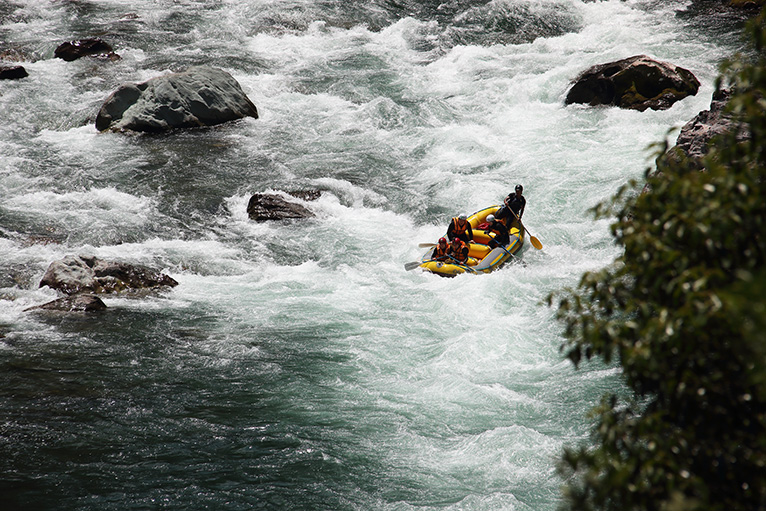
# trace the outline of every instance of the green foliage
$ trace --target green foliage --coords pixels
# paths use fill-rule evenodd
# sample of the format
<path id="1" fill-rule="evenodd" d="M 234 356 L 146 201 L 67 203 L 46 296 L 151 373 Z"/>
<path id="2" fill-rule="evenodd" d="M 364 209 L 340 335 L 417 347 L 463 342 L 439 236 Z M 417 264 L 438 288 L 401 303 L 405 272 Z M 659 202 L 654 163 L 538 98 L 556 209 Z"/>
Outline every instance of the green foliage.
<path id="1" fill-rule="evenodd" d="M 596 411 L 595 446 L 566 449 L 559 471 L 566 477 L 566 508 L 574 510 L 672 510 L 766 510 L 766 217 L 766 31 L 763 14 L 747 27 L 755 48 L 753 58 L 738 57 L 725 65 L 720 82 L 730 84 L 734 91 L 728 107 L 739 128 L 714 140 L 701 172 L 682 159 L 658 159 L 658 175 L 646 177 L 651 192 L 642 194 L 636 181 L 622 188 L 611 202 L 597 208 L 598 216 L 617 216 L 611 232 L 624 253 L 609 268 L 585 274 L 577 289 L 549 296 L 549 304 L 556 305 L 568 339 L 563 348 L 575 365 L 594 357 L 619 363 L 635 397 L 627 403 L 610 394 Z"/>

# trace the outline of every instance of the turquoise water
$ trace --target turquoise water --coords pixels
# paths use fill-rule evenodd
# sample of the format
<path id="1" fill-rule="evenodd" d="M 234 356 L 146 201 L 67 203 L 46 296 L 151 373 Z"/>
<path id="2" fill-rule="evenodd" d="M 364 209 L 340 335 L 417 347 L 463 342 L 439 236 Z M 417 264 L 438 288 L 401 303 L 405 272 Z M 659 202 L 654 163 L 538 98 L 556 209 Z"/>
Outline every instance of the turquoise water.
<path id="1" fill-rule="evenodd" d="M 560 353 L 562 330 L 542 301 L 553 290 L 576 285 L 582 272 L 606 265 L 617 255 L 605 220 L 594 221 L 588 210 L 652 164 L 650 145 L 709 106 L 718 62 L 737 48 L 736 19 L 711 25 L 707 19 L 675 15 L 684 3 L 540 1 L 353 3 L 308 1 L 280 2 L 51 2 L 18 0 L 0 6 L 0 33 L 5 44 L 25 54 L 29 79 L 2 83 L 0 91 L 0 385 L 0 466 L 2 494 L 12 509 L 347 509 L 554 510 L 561 500 L 555 464 L 564 445 L 588 439 L 587 412 L 606 390 L 621 390 L 617 368 L 589 365 L 576 372 Z M 217 65 L 234 75 L 262 115 L 213 128 L 151 136 L 97 133 L 92 123 L 100 104 L 121 83 L 139 81 L 197 64 Z M 545 249 L 527 248 L 520 264 L 489 275 L 443 279 L 402 268 L 422 255 L 417 243 L 434 241 L 457 212 L 471 213 L 500 199 L 521 182 L 528 202 L 524 223 Z M 562 106 L 569 82 L 588 66 L 642 53 L 691 69 L 702 83 L 699 93 L 662 112 Z M 88 254 L 151 266 L 172 275 L 181 285 L 152 297 L 105 296 L 106 312 L 91 315 L 34 314 L 24 310 L 58 297 L 38 283 L 49 263 L 68 254 Z M 307 205 L 317 216 L 307 221 L 255 224 L 244 212 L 252 192 L 320 188 L 323 197 Z M 85 60 L 66 63 L 51 57 L 59 42 L 94 35 L 106 38 L 123 58 L 115 64 Z"/>

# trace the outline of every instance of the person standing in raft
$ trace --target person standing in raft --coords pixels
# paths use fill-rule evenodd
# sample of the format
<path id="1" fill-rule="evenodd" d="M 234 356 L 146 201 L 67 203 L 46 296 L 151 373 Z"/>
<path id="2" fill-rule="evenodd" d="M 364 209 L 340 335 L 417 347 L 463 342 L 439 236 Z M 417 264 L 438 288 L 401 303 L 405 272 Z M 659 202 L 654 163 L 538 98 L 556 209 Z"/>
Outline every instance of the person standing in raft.
<path id="1" fill-rule="evenodd" d="M 495 216 L 490 214 L 485 218 L 489 225 L 488 225 L 484 232 L 489 235 L 494 232 L 495 236 L 489 241 L 488 245 L 492 248 L 494 248 L 500 245 L 505 246 L 510 242 L 510 238 L 508 229 L 504 223 L 495 218 Z"/>
<path id="2" fill-rule="evenodd" d="M 467 214 L 460 214 L 458 217 L 452 218 L 447 230 L 447 236 L 450 241 L 457 237 L 466 243 L 469 243 L 473 237 L 473 234 L 471 224 L 467 220 Z"/>
<path id="3" fill-rule="evenodd" d="M 456 237 L 451 240 L 451 242 L 447 252 L 447 255 L 452 257 L 458 262 L 462 264 L 467 264 L 468 258 L 469 248 L 467 244 L 463 242 L 460 238 Z"/>
<path id="4" fill-rule="evenodd" d="M 442 237 L 438 241 L 438 245 L 434 248 L 431 259 L 437 261 L 444 261 L 448 259 L 447 255 L 449 250 L 446 238 Z"/>
<path id="5" fill-rule="evenodd" d="M 526 198 L 522 195 L 523 187 L 521 184 L 517 184 L 515 188 L 515 193 L 509 194 L 504 201 L 505 206 L 510 209 L 509 213 L 509 217 L 511 221 L 518 219 L 520 221 L 523 215 L 526 203 Z M 506 222 L 506 225 L 510 225 L 510 222 Z"/>

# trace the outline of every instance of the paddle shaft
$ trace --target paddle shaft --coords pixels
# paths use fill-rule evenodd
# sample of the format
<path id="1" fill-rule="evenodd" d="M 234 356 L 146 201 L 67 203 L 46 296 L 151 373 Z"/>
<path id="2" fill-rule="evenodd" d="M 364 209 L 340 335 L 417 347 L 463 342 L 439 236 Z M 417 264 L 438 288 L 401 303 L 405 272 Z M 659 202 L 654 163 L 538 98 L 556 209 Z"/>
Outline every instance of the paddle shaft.
<path id="1" fill-rule="evenodd" d="M 476 270 L 475 270 L 466 264 L 461 263 L 460 261 L 453 257 L 448 254 L 444 254 L 448 257 L 457 263 L 458 266 L 464 267 L 473 272 L 473 273 L 477 273 Z"/>
<path id="2" fill-rule="evenodd" d="M 520 218 L 513 210 L 509 208 L 509 209 L 519 223 L 519 224 L 527 233 L 530 237 L 530 240 L 532 244 L 536 249 L 540 250 L 542 249 L 542 245 L 540 241 L 528 231 L 529 230 L 525 227 Z"/>

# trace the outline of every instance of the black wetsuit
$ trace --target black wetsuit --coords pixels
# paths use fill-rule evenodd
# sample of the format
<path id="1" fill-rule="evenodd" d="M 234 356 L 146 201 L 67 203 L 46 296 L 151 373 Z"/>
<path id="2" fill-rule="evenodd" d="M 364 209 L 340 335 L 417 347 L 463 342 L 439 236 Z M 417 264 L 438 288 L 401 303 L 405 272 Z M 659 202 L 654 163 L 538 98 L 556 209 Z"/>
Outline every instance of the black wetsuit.
<path id="1" fill-rule="evenodd" d="M 488 234 L 491 232 L 496 232 L 495 237 L 489 241 L 488 245 L 492 248 L 497 247 L 500 243 L 504 247 L 509 244 L 510 240 L 509 232 L 507 227 L 501 222 L 496 219 L 486 228 L 485 233 Z"/>
<path id="2" fill-rule="evenodd" d="M 512 222 L 516 220 L 508 206 L 503 205 L 496 211 L 494 215 L 496 219 L 501 220 L 507 227 L 511 225 Z"/>
<path id="3" fill-rule="evenodd" d="M 526 199 L 521 195 L 511 194 L 506 200 L 506 204 L 513 212 L 510 216 L 511 220 L 516 220 L 517 216 L 519 220 L 522 217 L 526 203 Z M 515 216 L 512 214 L 515 213 Z"/>

